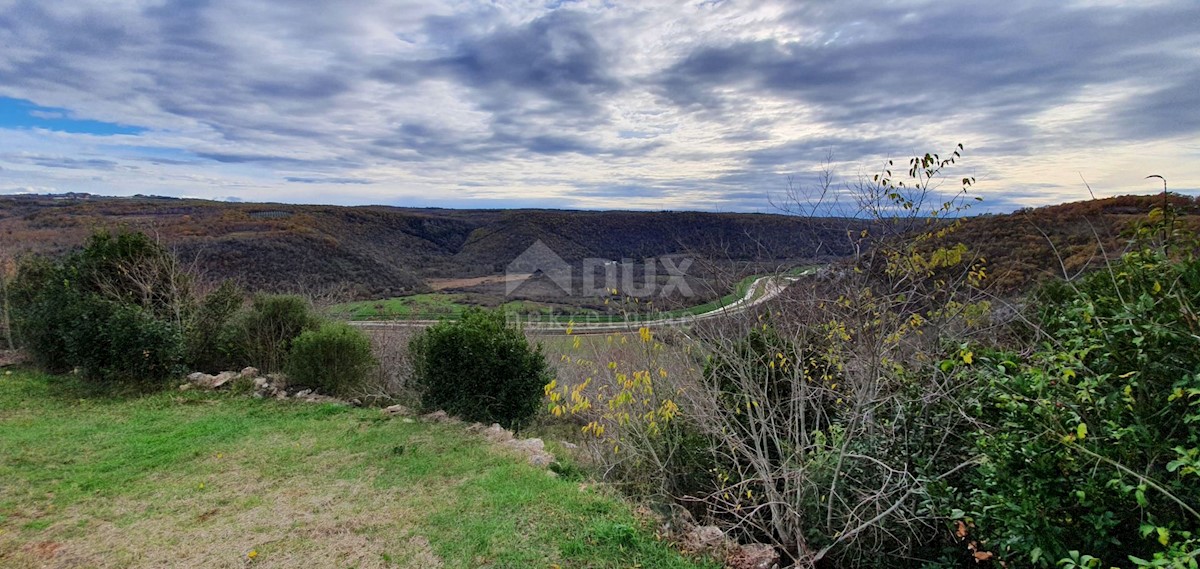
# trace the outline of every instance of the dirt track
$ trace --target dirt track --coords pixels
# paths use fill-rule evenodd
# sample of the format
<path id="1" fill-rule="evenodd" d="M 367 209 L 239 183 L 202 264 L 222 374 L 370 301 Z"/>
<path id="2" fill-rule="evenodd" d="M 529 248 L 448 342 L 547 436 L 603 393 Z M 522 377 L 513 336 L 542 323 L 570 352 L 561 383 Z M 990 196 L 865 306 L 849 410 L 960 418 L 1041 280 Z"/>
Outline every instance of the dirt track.
<path id="1" fill-rule="evenodd" d="M 644 320 L 596 323 L 578 322 L 570 324 L 563 322 L 525 322 L 525 329 L 532 331 L 551 333 L 561 333 L 566 331 L 569 325 L 573 334 L 592 334 L 624 331 L 642 327 L 657 328 L 684 325 L 698 321 L 732 315 L 742 312 L 776 297 L 799 277 L 766 276 L 757 279 L 751 283 L 743 297 L 727 305 L 700 314 Z M 437 323 L 437 320 L 394 320 L 392 321 L 351 321 L 352 325 L 366 329 L 378 329 L 402 327 L 423 328 Z"/>

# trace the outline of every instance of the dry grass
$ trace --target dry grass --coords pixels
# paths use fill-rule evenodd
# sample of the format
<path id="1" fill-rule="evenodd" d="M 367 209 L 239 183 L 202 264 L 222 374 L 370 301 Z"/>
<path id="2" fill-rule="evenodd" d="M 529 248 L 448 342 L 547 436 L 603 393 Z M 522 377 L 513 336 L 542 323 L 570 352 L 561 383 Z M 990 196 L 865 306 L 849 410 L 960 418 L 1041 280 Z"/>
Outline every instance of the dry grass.
<path id="1" fill-rule="evenodd" d="M 329 481 L 318 475 L 273 480 L 258 473 L 237 457 L 252 455 L 253 448 L 242 448 L 225 455 L 207 457 L 203 474 L 155 476 L 154 485 L 163 489 L 146 495 L 116 499 L 88 499 L 55 513 L 53 523 L 26 541 L 20 531 L 0 534 L 0 565 L 17 568 L 202 567 L 232 568 L 252 565 L 260 567 L 441 567 L 441 561 L 415 525 L 430 495 L 444 494 L 448 489 L 443 481 L 440 488 L 420 487 L 379 489 L 365 479 Z M 333 470 L 344 457 L 337 452 L 316 456 L 313 464 L 323 471 Z M 41 518 L 44 512 L 30 512 L 32 520 Z M 9 522 L 18 522 L 28 518 L 18 515 Z"/>
<path id="2" fill-rule="evenodd" d="M 450 289 L 456 289 L 469 288 L 482 285 L 497 284 L 505 284 L 512 282 L 524 280 L 530 277 L 530 274 L 522 273 L 518 274 L 492 275 L 472 278 L 458 278 L 428 279 L 427 283 L 431 290 L 436 291 L 440 291 Z"/>

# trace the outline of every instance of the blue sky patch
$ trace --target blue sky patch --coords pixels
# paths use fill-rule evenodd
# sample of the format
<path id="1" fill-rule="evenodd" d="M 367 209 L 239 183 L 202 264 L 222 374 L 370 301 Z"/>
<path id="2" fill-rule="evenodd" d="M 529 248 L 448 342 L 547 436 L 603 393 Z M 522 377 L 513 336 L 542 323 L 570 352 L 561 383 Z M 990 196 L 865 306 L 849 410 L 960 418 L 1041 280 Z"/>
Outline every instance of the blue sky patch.
<path id="1" fill-rule="evenodd" d="M 26 100 L 0 97 L 0 128 L 9 129 L 25 129 L 38 128 L 62 132 L 99 135 L 138 134 L 145 132 L 144 128 L 92 120 L 72 118 L 70 110 L 50 107 L 43 107 Z"/>

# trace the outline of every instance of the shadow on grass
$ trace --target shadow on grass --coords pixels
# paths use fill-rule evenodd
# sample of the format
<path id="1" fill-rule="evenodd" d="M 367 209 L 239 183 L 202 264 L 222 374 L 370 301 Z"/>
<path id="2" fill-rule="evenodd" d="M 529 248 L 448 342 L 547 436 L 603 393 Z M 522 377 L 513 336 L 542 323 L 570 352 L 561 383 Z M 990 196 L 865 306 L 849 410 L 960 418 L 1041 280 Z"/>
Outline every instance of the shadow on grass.
<path id="1" fill-rule="evenodd" d="M 21 395 L 42 397 L 63 402 L 69 402 L 84 399 L 113 402 L 127 401 L 163 393 L 178 384 L 172 381 L 123 383 L 92 380 L 78 374 L 55 375 L 30 366 L 6 368 L 3 373 L 11 372 L 11 376 L 21 376 L 29 379 L 15 385 Z"/>

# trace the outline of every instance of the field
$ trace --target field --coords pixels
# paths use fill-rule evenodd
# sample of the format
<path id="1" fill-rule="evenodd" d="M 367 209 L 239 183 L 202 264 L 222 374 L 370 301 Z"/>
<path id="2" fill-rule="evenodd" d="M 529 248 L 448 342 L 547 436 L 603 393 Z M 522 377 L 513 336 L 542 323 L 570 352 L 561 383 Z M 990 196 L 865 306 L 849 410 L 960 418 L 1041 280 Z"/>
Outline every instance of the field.
<path id="1" fill-rule="evenodd" d="M 456 317 L 468 306 L 477 305 L 501 308 L 507 312 L 551 317 L 562 322 L 621 322 L 630 313 L 649 315 L 661 318 L 669 318 L 703 314 L 731 304 L 745 297 L 754 281 L 764 275 L 750 275 L 738 281 L 729 293 L 709 301 L 685 307 L 664 310 L 654 306 L 653 299 L 648 303 L 621 301 L 606 305 L 606 311 L 575 308 L 566 311 L 560 306 L 526 300 L 488 301 L 490 297 L 465 293 L 445 292 L 421 294 L 371 301 L 361 301 L 341 304 L 330 308 L 331 313 L 352 320 L 433 320 Z M 816 266 L 802 266 L 783 272 L 783 276 L 803 276 L 814 273 Z M 756 291 L 756 296 L 763 293 L 761 288 Z"/>
<path id="2" fill-rule="evenodd" d="M 377 410 L 259 400 L 204 392 L 170 392 L 144 396 L 100 397 L 69 378 L 20 371 L 0 376 L 0 535 L 0 567 L 505 567 L 640 567 L 685 568 L 705 566 L 684 558 L 653 538 L 653 528 L 607 490 L 585 481 L 551 477 L 454 426 L 383 418 Z"/>
<path id="3" fill-rule="evenodd" d="M 554 310 L 551 306 L 527 300 L 513 300 L 497 304 L 471 295 L 460 293 L 426 293 L 371 301 L 359 301 L 340 304 L 329 308 L 328 311 L 335 316 L 352 320 L 425 320 L 454 319 L 461 315 L 462 311 L 471 306 L 500 307 L 507 312 L 526 314 L 547 314 Z"/>

